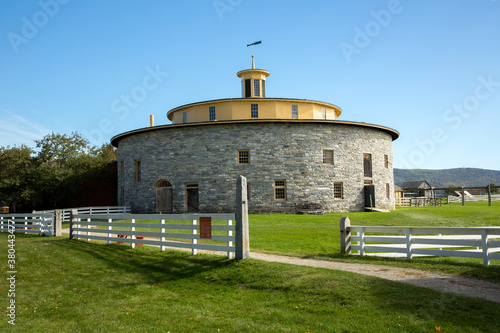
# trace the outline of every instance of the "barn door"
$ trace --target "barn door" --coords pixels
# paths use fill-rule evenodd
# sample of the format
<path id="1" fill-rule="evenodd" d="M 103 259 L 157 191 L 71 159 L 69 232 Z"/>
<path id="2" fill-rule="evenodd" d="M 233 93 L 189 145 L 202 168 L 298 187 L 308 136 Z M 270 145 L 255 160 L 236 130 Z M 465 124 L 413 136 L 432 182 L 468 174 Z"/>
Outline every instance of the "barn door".
<path id="1" fill-rule="evenodd" d="M 364 188 L 365 203 L 365 207 L 375 207 L 375 186 L 373 185 L 365 185 Z"/>
<path id="2" fill-rule="evenodd" d="M 186 185 L 186 211 L 189 213 L 194 213 L 199 212 L 199 204 L 198 187 L 198 183 L 189 183 L 187 184 Z"/>
<path id="3" fill-rule="evenodd" d="M 162 180 L 157 184 L 156 191 L 156 213 L 172 213 L 172 187 L 170 182 L 166 180 Z"/>

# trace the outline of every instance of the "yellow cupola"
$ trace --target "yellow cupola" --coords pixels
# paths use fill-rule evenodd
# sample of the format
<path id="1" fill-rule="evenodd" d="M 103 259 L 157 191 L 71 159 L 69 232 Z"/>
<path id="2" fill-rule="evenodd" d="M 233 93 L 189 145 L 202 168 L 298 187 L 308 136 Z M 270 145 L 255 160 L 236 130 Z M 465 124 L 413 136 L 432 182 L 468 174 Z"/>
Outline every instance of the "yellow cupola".
<path id="1" fill-rule="evenodd" d="M 241 78 L 242 98 L 266 98 L 266 79 L 270 74 L 270 72 L 265 70 L 259 69 L 255 69 L 255 64 L 254 55 L 252 55 L 252 68 L 250 69 L 239 71 L 236 75 Z"/>

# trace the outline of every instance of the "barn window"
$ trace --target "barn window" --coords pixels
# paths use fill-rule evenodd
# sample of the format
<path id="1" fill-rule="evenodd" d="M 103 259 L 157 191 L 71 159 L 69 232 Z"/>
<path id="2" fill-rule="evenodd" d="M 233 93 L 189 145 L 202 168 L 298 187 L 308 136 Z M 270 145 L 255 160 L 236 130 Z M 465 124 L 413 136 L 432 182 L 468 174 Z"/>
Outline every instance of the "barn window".
<path id="1" fill-rule="evenodd" d="M 216 118 L 215 110 L 215 106 L 210 106 L 209 109 L 209 119 L 210 121 L 214 121 Z"/>
<path id="2" fill-rule="evenodd" d="M 341 182 L 334 182 L 334 199 L 343 199 L 343 183 Z"/>
<path id="3" fill-rule="evenodd" d="M 324 108 L 322 108 L 322 119 L 325 119 L 326 121 L 326 109 Z"/>
<path id="4" fill-rule="evenodd" d="M 121 187 L 120 200 L 121 205 L 124 206 L 125 204 L 125 192 L 124 187 Z"/>
<path id="5" fill-rule="evenodd" d="M 363 154 L 364 172 L 364 177 L 372 177 L 372 155 L 370 154 Z"/>
<path id="6" fill-rule="evenodd" d="M 298 105 L 296 104 L 292 104 L 292 119 L 298 119 Z"/>
<path id="7" fill-rule="evenodd" d="M 141 168 L 141 160 L 135 160 L 135 182 L 141 182 L 142 175 Z"/>
<path id="8" fill-rule="evenodd" d="M 386 184 L 386 198 L 389 199 L 390 199 L 390 186 L 387 182 Z"/>
<path id="9" fill-rule="evenodd" d="M 258 118 L 258 104 L 251 104 L 251 118 Z"/>
<path id="10" fill-rule="evenodd" d="M 274 188 L 275 200 L 286 200 L 286 180 L 275 180 L 274 183 Z"/>
<path id="11" fill-rule="evenodd" d="M 388 168 L 389 164 L 389 159 L 388 155 L 384 155 L 384 164 L 385 168 Z"/>
<path id="12" fill-rule="evenodd" d="M 238 164 L 250 164 L 250 151 L 248 150 L 238 150 Z"/>
<path id="13" fill-rule="evenodd" d="M 333 164 L 334 160 L 333 159 L 333 150 L 323 150 L 323 164 Z"/>
<path id="14" fill-rule="evenodd" d="M 187 113 L 185 110 L 183 113 L 183 123 L 187 123 Z"/>
<path id="15" fill-rule="evenodd" d="M 264 97 L 265 99 L 266 95 L 266 91 L 265 87 L 266 87 L 265 85 L 266 81 L 264 80 L 262 80 L 262 97 Z"/>

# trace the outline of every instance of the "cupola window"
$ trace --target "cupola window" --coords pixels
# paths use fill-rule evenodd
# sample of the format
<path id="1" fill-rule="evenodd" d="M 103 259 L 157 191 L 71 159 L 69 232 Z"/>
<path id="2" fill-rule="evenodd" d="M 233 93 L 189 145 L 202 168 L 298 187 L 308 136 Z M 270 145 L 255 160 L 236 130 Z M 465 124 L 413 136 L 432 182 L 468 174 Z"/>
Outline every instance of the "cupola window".
<path id="1" fill-rule="evenodd" d="M 252 80 L 254 81 L 254 97 L 260 97 L 260 80 L 256 79 Z"/>

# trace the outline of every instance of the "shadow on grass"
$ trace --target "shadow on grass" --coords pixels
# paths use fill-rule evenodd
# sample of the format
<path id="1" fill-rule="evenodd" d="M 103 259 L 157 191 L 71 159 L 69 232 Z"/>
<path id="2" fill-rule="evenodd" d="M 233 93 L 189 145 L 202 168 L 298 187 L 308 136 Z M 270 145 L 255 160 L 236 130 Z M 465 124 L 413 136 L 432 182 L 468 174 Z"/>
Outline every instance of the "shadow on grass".
<path id="1" fill-rule="evenodd" d="M 392 258 L 372 256 L 349 255 L 337 253 L 335 254 L 316 254 L 303 256 L 304 259 L 312 259 L 327 260 L 343 262 L 360 263 L 393 266 L 415 269 L 428 270 L 457 275 L 469 278 L 473 278 L 485 280 L 496 283 L 500 283 L 500 265 L 493 265 L 487 266 L 481 263 L 477 260 L 474 262 L 463 262 L 444 257 L 419 257 L 411 259 L 401 258 Z"/>
<path id="2" fill-rule="evenodd" d="M 59 258 L 51 257 L 50 249 L 42 257 L 51 259 L 51 273 L 59 276 L 58 284 L 63 279 L 57 272 L 57 260 L 71 270 L 74 266 L 69 267 L 68 262 L 83 263 L 94 265 L 88 271 L 89 276 L 96 272 L 99 279 L 108 276 L 113 279 L 110 287 L 132 286 L 190 279 L 190 283 L 167 283 L 162 286 L 163 290 L 179 290 L 188 309 L 189 303 L 199 299 L 201 290 L 206 298 L 218 303 L 219 288 L 230 287 L 226 299 L 220 298 L 221 303 L 231 299 L 241 305 L 261 302 L 271 309 L 285 310 L 291 306 L 294 312 L 287 312 L 292 316 L 301 316 L 314 326 L 317 320 L 327 320 L 334 314 L 338 314 L 343 323 L 358 319 L 363 321 L 360 328 L 352 331 L 371 331 L 370 316 L 377 317 L 379 327 L 394 325 L 397 331 L 404 330 L 396 324 L 401 314 L 408 331 L 432 331 L 437 327 L 461 328 L 465 331 L 495 331 L 498 326 L 500 305 L 439 292 L 375 278 L 362 276 L 358 274 L 273 263 L 267 263 L 254 260 L 242 261 L 229 260 L 221 256 L 205 255 L 191 256 L 190 252 L 174 251 L 161 252 L 155 247 L 137 247 L 133 249 L 126 245 L 107 244 L 75 240 L 59 237 L 43 237 L 28 235 L 19 235 L 19 241 L 29 241 L 31 254 L 41 251 L 39 245 L 50 245 L 58 250 L 54 252 Z M 71 276 L 72 283 L 69 287 L 82 294 L 89 292 L 82 284 L 80 271 L 85 271 L 87 267 L 80 267 L 79 272 Z M 296 306 L 306 303 L 310 312 L 299 310 Z M 249 306 L 242 315 L 251 317 L 253 308 Z M 347 258 L 343 255 L 328 256 L 330 260 Z M 148 292 L 147 297 L 155 297 L 156 290 Z M 119 306 L 123 303 L 119 300 L 108 304 Z M 209 285 L 206 289 L 195 289 L 203 284 Z M 418 322 L 418 329 L 412 329 L 413 322 Z M 322 305 L 316 311 L 313 304 Z M 92 279 L 87 279 L 89 284 L 97 282 Z M 244 289 L 257 291 L 247 294 Z M 122 275 L 128 275 L 127 280 L 122 280 Z M 346 312 L 338 311 L 345 307 Z M 125 292 L 117 288 L 117 292 Z"/>
<path id="3" fill-rule="evenodd" d="M 191 277 L 201 273 L 226 267 L 231 265 L 233 261 L 222 257 L 206 255 L 202 255 L 192 256 L 189 252 L 177 251 L 167 251 L 160 253 L 159 248 L 140 246 L 133 249 L 125 245 L 109 244 L 102 244 L 78 240 L 64 239 L 61 239 L 51 242 L 52 245 L 63 248 L 67 251 L 72 251 L 76 257 L 84 253 L 98 260 L 107 266 L 115 270 L 120 270 L 124 272 L 141 274 L 143 279 L 140 283 L 158 283 L 168 281 L 180 280 Z"/>

